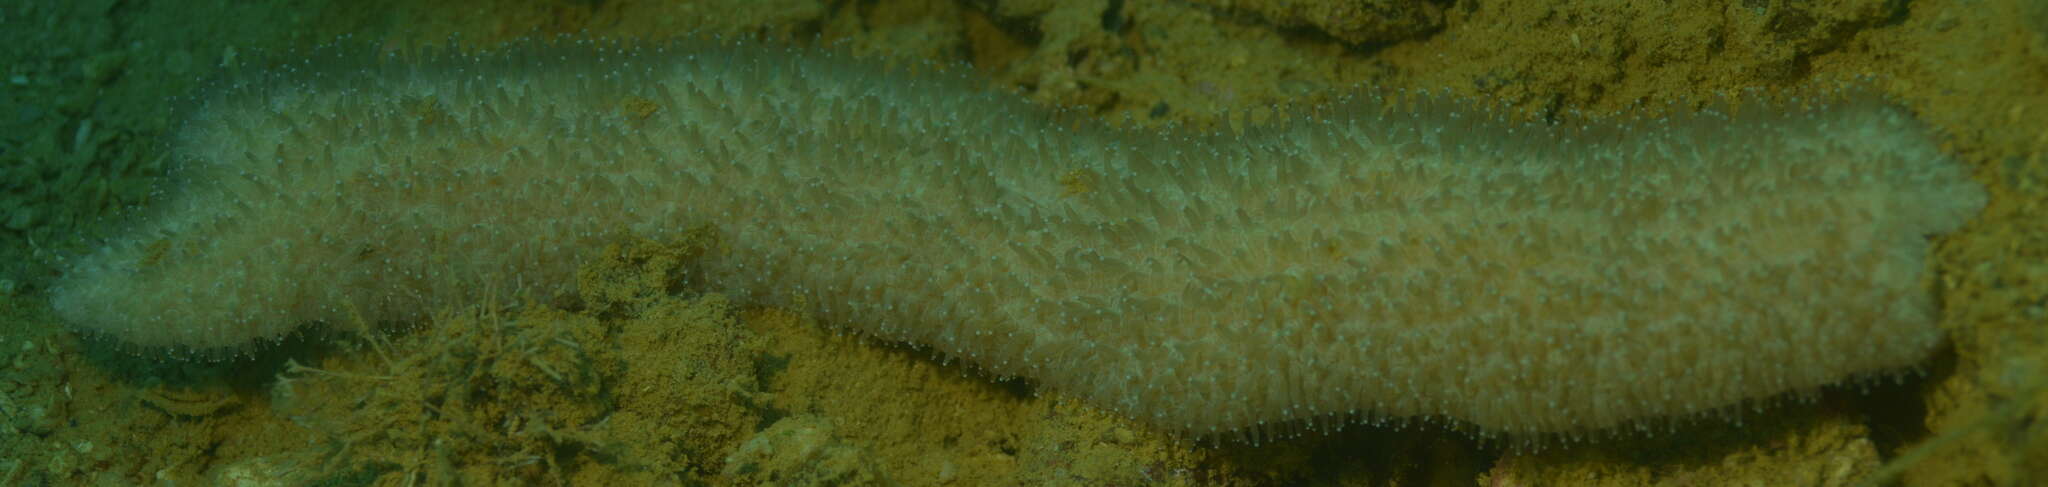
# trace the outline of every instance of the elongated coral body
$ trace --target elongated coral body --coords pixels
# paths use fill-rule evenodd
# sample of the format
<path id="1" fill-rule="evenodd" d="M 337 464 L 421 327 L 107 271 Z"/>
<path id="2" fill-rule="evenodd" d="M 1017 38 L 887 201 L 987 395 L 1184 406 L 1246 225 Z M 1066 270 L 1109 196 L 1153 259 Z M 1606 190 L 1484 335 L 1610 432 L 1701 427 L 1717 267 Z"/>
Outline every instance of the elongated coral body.
<path id="1" fill-rule="evenodd" d="M 173 146 L 189 186 L 125 238 L 80 261 L 55 291 L 54 308 L 78 326 L 140 344 L 216 350 L 279 336 L 310 320 L 413 320 L 426 311 L 525 290 L 567 292 L 577 257 L 620 235 L 669 236 L 710 221 L 728 236 L 732 252 L 707 261 L 692 280 L 747 302 L 803 306 L 828 322 L 930 346 L 1002 374 L 1021 375 L 1173 430 L 1206 433 L 1332 415 L 1452 417 L 1500 433 L 1583 431 L 1650 417 L 1687 414 L 1918 362 L 1940 341 L 1925 276 L 1928 236 L 1956 229 L 1986 197 L 1903 111 L 1864 96 L 1844 95 L 1811 110 L 1752 101 L 1670 118 L 1557 126 L 1505 123 L 1462 102 L 1430 96 L 1358 99 L 1245 135 L 1134 132 L 1066 122 L 948 76 L 904 74 L 818 54 L 732 46 L 621 50 L 581 45 L 518 47 L 499 54 L 434 56 L 418 61 L 325 59 L 223 92 L 192 113 Z"/>

